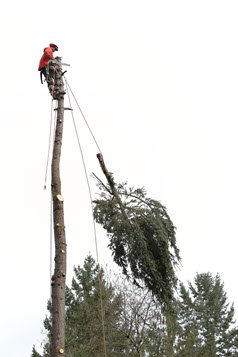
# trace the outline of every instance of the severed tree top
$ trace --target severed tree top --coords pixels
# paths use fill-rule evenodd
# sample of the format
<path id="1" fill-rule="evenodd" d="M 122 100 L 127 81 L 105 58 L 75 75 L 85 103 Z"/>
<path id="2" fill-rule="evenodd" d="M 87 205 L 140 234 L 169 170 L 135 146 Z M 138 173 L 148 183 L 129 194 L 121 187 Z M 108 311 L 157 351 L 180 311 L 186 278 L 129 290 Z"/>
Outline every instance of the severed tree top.
<path id="1" fill-rule="evenodd" d="M 109 247 L 112 251 L 114 260 L 118 265 L 122 267 L 123 273 L 137 285 L 145 285 L 157 298 L 164 308 L 168 307 L 173 298 L 173 292 L 177 282 L 175 270 L 181 259 L 179 253 L 176 243 L 175 228 L 164 206 L 158 201 L 146 197 L 146 192 L 144 188 L 138 189 L 127 187 L 127 183 L 115 185 L 111 172 L 110 177 L 108 181 L 110 185 L 104 185 L 101 181 L 98 183 L 100 191 L 99 198 L 94 201 L 94 215 L 96 222 L 102 225 L 106 230 L 110 241 Z"/>

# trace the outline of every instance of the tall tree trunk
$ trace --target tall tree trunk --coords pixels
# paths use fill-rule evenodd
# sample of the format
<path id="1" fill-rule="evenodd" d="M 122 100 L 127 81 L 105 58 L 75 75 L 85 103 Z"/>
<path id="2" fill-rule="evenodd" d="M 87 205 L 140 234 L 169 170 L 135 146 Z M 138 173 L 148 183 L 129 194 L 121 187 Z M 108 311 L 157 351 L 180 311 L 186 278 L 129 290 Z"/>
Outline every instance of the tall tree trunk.
<path id="1" fill-rule="evenodd" d="M 55 241 L 55 265 L 54 274 L 52 277 L 52 320 L 51 343 L 51 357 L 56 357 L 64 355 L 65 347 L 65 291 L 66 269 L 66 243 L 65 234 L 64 217 L 63 198 L 61 194 L 60 165 L 61 152 L 64 117 L 64 99 L 63 95 L 58 99 L 57 118 L 52 163 L 52 188 L 53 210 L 54 233 Z M 64 84 L 62 83 L 59 90 L 64 91 Z"/>

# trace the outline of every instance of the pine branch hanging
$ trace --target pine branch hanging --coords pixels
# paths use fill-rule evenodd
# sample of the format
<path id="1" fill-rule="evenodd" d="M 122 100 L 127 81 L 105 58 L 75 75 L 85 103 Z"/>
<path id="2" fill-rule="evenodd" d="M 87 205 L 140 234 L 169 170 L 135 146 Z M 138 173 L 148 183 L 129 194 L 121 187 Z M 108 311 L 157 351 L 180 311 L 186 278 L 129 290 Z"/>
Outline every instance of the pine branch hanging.
<path id="1" fill-rule="evenodd" d="M 173 296 L 173 290 L 177 282 L 175 271 L 175 267 L 180 261 L 179 251 L 176 244 L 175 232 L 175 228 L 164 206 L 158 201 L 146 197 L 146 192 L 144 188 L 138 189 L 132 188 L 128 188 L 126 183 L 116 185 L 111 174 L 108 172 L 103 162 L 104 172 L 107 177 L 109 185 L 106 186 L 100 182 L 98 184 L 101 191 L 100 198 L 94 201 L 94 215 L 96 222 L 102 225 L 107 232 L 110 241 L 109 247 L 112 251 L 114 261 L 123 268 L 123 273 L 134 280 L 134 283 L 139 284 L 141 280 L 157 297 L 162 304 L 167 305 L 171 300 Z"/>

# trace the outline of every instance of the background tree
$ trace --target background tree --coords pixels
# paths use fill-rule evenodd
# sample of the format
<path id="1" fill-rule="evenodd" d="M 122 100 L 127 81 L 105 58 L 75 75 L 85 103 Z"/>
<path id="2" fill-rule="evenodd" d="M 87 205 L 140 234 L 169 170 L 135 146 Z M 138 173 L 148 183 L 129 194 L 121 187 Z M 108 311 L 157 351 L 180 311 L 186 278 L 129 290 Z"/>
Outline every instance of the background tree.
<path id="1" fill-rule="evenodd" d="M 101 306 L 99 288 L 99 276 L 102 293 L 102 299 L 104 315 L 104 321 L 106 340 L 107 356 L 124 356 L 125 347 L 127 343 L 124 335 L 118 333 L 118 327 L 121 309 L 122 309 L 122 299 L 119 293 L 115 292 L 113 285 L 105 281 L 103 268 L 101 270 L 90 255 L 85 260 L 82 268 L 79 266 L 74 268 L 75 277 L 73 278 L 71 288 L 66 287 L 66 310 L 65 314 L 66 326 L 65 336 L 66 340 L 65 345 L 65 352 L 68 357 L 84 357 L 89 356 L 96 357 L 100 357 L 104 355 L 104 345 L 102 327 Z M 44 343 L 44 348 L 43 357 L 49 357 L 49 334 L 51 330 L 51 305 L 49 302 L 48 307 L 50 314 L 44 321 L 44 325 L 45 329 L 48 333 L 48 339 Z"/>
<path id="2" fill-rule="evenodd" d="M 234 308 L 233 304 L 229 307 L 226 294 L 224 290 L 224 285 L 221 281 L 219 274 L 214 277 L 209 273 L 195 275 L 195 285 L 189 283 L 188 290 L 181 282 L 180 287 L 179 316 L 180 334 L 177 347 L 178 351 L 178 356 L 196 356 L 200 357 L 227 356 L 233 356 L 237 355 L 238 349 L 238 331 L 237 327 L 233 327 L 234 323 Z"/>
<path id="3" fill-rule="evenodd" d="M 120 292 L 123 302 L 123 307 L 120 314 L 120 319 L 118 328 L 119 332 L 127 338 L 127 355 L 140 357 L 144 355 L 144 353 L 151 351 L 153 342 L 151 341 L 156 339 L 156 344 L 158 347 L 161 343 L 161 339 L 160 332 L 162 332 L 163 319 L 160 306 L 155 300 L 151 292 L 146 289 L 142 289 L 131 284 L 123 278 L 119 278 L 121 279 L 113 284 Z"/>
<path id="4" fill-rule="evenodd" d="M 78 267 L 74 269 L 75 275 L 73 279 L 71 289 L 67 288 L 66 301 L 66 322 L 67 326 L 66 333 L 67 346 L 66 349 L 72 353 L 75 350 L 79 356 L 103 356 L 104 352 L 102 328 L 101 310 L 99 288 L 99 276 L 101 285 L 104 315 L 104 323 L 106 339 L 107 352 L 108 356 L 115 355 L 120 356 L 123 349 L 120 344 L 121 340 L 118 335 L 117 328 L 121 310 L 122 300 L 120 294 L 116 294 L 113 286 L 105 281 L 104 276 L 104 271 L 98 267 L 92 257 L 88 256 L 85 260 L 83 268 Z"/>
<path id="5" fill-rule="evenodd" d="M 36 351 L 35 346 L 33 346 L 31 357 L 41 357 L 41 355 Z"/>
<path id="6" fill-rule="evenodd" d="M 180 283 L 179 298 L 173 300 L 172 307 L 169 312 L 165 312 L 160 303 L 146 287 L 141 288 L 131 283 L 123 276 L 113 275 L 109 271 L 106 276 L 104 271 L 98 267 L 92 257 L 88 256 L 85 260 L 82 268 L 79 266 L 74 269 L 75 275 L 72 281 L 72 285 L 66 289 L 66 352 L 68 357 L 83 357 L 87 356 L 98 357 L 104 355 L 100 301 L 98 279 L 100 274 L 103 301 L 107 351 L 107 356 L 120 357 L 124 356 L 139 357 L 191 357 L 238 356 L 238 329 L 234 326 L 234 305 L 229 306 L 223 284 L 218 274 L 214 277 L 209 273 L 196 275 L 194 284 L 189 283 L 188 289 Z M 44 325 L 47 332 L 51 331 L 51 316 L 45 318 Z M 43 357 L 49 357 L 49 340 L 45 339 Z M 41 357 L 34 348 L 32 357 Z M 48 307 L 51 312 L 50 303 Z"/>
<path id="7" fill-rule="evenodd" d="M 161 305 L 147 288 L 141 288 L 133 285 L 124 278 L 122 276 L 112 283 L 116 290 L 119 290 L 123 301 L 123 309 L 121 310 L 118 330 L 128 338 L 128 347 L 125 355 L 132 356 L 149 356 L 153 357 L 164 356 L 173 356 L 171 352 L 173 349 L 172 336 L 171 331 L 175 330 L 173 315 L 165 314 L 161 308 Z"/>
<path id="8" fill-rule="evenodd" d="M 166 319 L 162 313 L 160 304 L 146 288 L 143 289 L 131 284 L 125 277 L 120 277 L 112 278 L 111 273 L 105 278 L 104 271 L 98 267 L 92 257 L 88 256 L 85 260 L 82 268 L 79 266 L 74 269 L 75 277 L 73 278 L 71 287 L 66 287 L 66 353 L 67 357 L 104 356 L 104 351 L 102 330 L 101 311 L 98 278 L 100 274 L 101 281 L 107 351 L 107 356 L 121 356 L 142 357 L 146 353 L 155 357 L 168 350 L 168 341 L 167 324 Z M 49 341 L 52 321 L 51 314 L 44 321 L 44 326 L 48 336 L 43 345 L 44 351 L 42 357 L 49 357 L 50 348 Z M 51 305 L 49 302 L 48 309 L 51 313 Z M 31 357 L 41 357 L 39 354 Z"/>

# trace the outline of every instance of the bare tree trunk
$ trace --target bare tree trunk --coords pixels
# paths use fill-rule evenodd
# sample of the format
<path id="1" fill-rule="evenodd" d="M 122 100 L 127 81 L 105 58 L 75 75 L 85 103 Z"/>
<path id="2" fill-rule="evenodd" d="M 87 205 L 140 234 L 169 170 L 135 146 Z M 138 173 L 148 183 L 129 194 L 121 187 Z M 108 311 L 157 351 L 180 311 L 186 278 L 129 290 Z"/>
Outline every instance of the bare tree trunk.
<path id="1" fill-rule="evenodd" d="M 66 243 L 65 234 L 64 217 L 63 198 L 61 194 L 60 163 L 62 140 L 64 116 L 64 98 L 62 94 L 62 97 L 58 98 L 57 121 L 56 127 L 52 163 L 52 188 L 53 210 L 54 231 L 55 243 L 55 267 L 54 274 L 52 277 L 52 320 L 51 343 L 51 357 L 56 357 L 64 355 L 65 347 L 65 291 L 66 269 Z M 61 84 L 60 90 L 64 91 L 64 84 Z"/>

